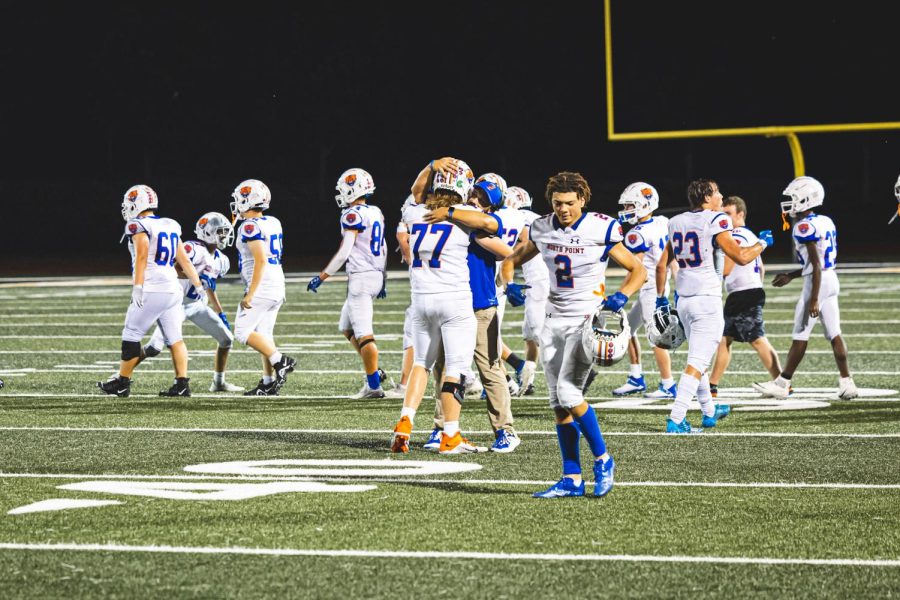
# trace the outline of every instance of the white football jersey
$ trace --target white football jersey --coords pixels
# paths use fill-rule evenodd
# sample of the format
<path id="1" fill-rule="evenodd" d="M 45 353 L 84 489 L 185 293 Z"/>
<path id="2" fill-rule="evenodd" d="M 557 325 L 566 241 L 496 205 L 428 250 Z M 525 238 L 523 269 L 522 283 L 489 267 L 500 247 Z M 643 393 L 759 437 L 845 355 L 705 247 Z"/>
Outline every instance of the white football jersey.
<path id="1" fill-rule="evenodd" d="M 545 281 L 549 280 L 549 271 L 546 264 L 541 256 L 536 256 L 521 266 L 523 276 L 527 285 L 534 282 Z M 530 230 L 532 223 L 541 216 L 529 209 L 518 209 L 524 219 L 526 228 Z"/>
<path id="2" fill-rule="evenodd" d="M 417 220 L 407 221 L 410 231 L 409 242 L 413 259 L 410 268 L 411 291 L 415 294 L 431 294 L 466 291 L 470 290 L 469 283 L 468 250 L 470 242 L 470 230 L 450 222 L 428 224 L 423 222 L 420 217 L 429 210 L 423 205 L 416 205 L 407 209 L 407 213 L 418 212 Z M 474 208 L 462 205 L 455 205 L 454 210 L 475 210 Z M 420 207 L 422 211 L 414 211 Z"/>
<path id="3" fill-rule="evenodd" d="M 349 230 L 358 232 L 353 247 L 346 263 L 346 270 L 348 274 L 370 271 L 384 271 L 386 263 L 386 247 L 384 239 L 384 230 L 385 226 L 383 212 L 376 206 L 365 204 L 358 204 L 343 210 L 341 215 L 340 222 L 342 233 Z"/>
<path id="4" fill-rule="evenodd" d="M 396 231 L 398 233 L 409 233 L 409 229 L 404 217 L 408 208 L 413 206 L 417 206 L 414 200 L 414 197 L 410 194 L 404 202 L 401 208 L 401 219 L 398 223 Z"/>
<path id="5" fill-rule="evenodd" d="M 725 284 L 727 293 L 763 287 L 761 276 L 761 260 L 759 256 L 746 266 L 735 263 L 729 275 L 725 277 Z M 745 227 L 739 226 L 733 229 L 732 236 L 740 247 L 750 247 L 756 245 L 759 239 L 753 232 Z"/>
<path id="6" fill-rule="evenodd" d="M 668 227 L 669 219 L 663 216 L 654 216 L 647 220 L 639 222 L 625 234 L 623 243 L 634 254 L 643 253 L 642 262 L 646 269 L 648 277 L 641 289 L 656 290 L 656 268 L 661 258 L 669 238 Z M 668 269 L 665 277 L 668 281 Z"/>
<path id="7" fill-rule="evenodd" d="M 236 246 L 239 253 L 239 268 L 246 292 L 251 282 L 254 270 L 254 260 L 248 243 L 257 240 L 263 242 L 264 256 L 266 262 L 261 281 L 256 292 L 257 297 L 275 300 L 283 300 L 285 296 L 285 281 L 282 267 L 283 233 L 280 221 L 273 216 L 267 215 L 257 218 L 246 219 L 237 227 Z"/>
<path id="8" fill-rule="evenodd" d="M 722 282 L 714 266 L 715 236 L 723 232 L 732 230 L 733 226 L 730 218 L 727 214 L 704 209 L 682 213 L 672 218 L 668 224 L 669 237 L 679 268 L 676 277 L 676 290 L 679 296 L 686 297 L 705 295 L 722 297 Z"/>
<path id="9" fill-rule="evenodd" d="M 508 244 L 510 248 L 514 247 L 519 237 L 524 230 L 526 225 L 525 216 L 520 210 L 503 207 L 493 213 L 502 221 L 503 231 L 498 233 L 498 237 Z"/>
<path id="10" fill-rule="evenodd" d="M 822 271 L 834 269 L 836 264 L 837 251 L 836 228 L 831 218 L 824 215 L 812 214 L 796 222 L 791 230 L 797 258 L 802 268 L 802 276 L 811 275 L 813 267 L 809 260 L 808 251 L 805 244 L 815 242 L 820 266 Z"/>
<path id="11" fill-rule="evenodd" d="M 192 240 L 184 243 L 185 252 L 195 268 L 199 276 L 205 276 L 212 280 L 216 280 L 226 274 L 230 267 L 230 262 L 226 255 L 214 248 L 213 254 L 209 252 L 205 243 L 201 241 Z M 197 290 L 188 279 L 178 279 L 184 294 L 183 304 L 189 304 L 195 302 L 207 303 L 208 299 L 205 291 L 207 284 L 203 281 L 203 289 Z"/>
<path id="12" fill-rule="evenodd" d="M 134 234 L 146 233 L 149 240 L 149 248 L 143 286 L 144 292 L 158 292 L 177 293 L 181 291 L 175 269 L 176 254 L 182 231 L 180 225 L 172 219 L 152 215 L 128 220 L 125 226 L 125 234 L 128 238 L 128 246 L 132 261 L 132 272 L 135 264 L 136 253 L 132 238 Z"/>
<path id="13" fill-rule="evenodd" d="M 616 219 L 604 214 L 588 212 L 570 227 L 563 227 L 552 213 L 532 221 L 529 237 L 539 250 L 544 261 L 551 273 L 548 314 L 561 316 L 586 316 L 592 313 L 602 301 L 605 290 L 605 273 L 610 249 L 623 239 L 622 228 Z"/>

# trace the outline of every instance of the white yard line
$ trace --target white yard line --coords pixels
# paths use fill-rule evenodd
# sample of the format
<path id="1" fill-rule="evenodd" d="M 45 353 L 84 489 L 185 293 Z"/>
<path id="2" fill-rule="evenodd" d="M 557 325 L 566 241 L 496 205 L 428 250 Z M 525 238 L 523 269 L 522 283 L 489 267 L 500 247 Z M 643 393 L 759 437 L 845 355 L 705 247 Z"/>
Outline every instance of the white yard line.
<path id="1" fill-rule="evenodd" d="M 112 367 L 98 367 L 94 365 L 87 364 L 85 365 L 61 365 L 57 368 L 37 369 L 29 369 L 29 372 L 38 373 L 91 373 L 96 374 L 109 373 Z M 358 369 L 325 369 L 295 370 L 293 374 L 350 374 L 362 376 L 362 370 Z M 853 376 L 881 375 L 898 375 L 899 370 L 853 370 Z M 767 375 L 768 371 L 761 369 L 757 370 L 731 370 L 727 373 L 734 375 Z M 136 371 L 140 374 L 157 373 L 172 373 L 171 368 L 142 368 Z M 830 375 L 836 377 L 837 373 L 833 370 L 803 370 L 801 375 Z M 261 374 L 261 368 L 256 369 L 228 369 L 228 373 L 239 374 Z M 627 375 L 629 370 L 619 370 L 603 369 L 603 375 Z M 213 374 L 213 369 L 191 369 L 191 374 Z M 0 367 L 0 374 L 5 373 Z"/>
<path id="2" fill-rule="evenodd" d="M 34 323 L 23 323 L 18 321 L 5 323 L 0 323 L 0 327 L 83 327 L 121 327 L 121 318 L 117 321 L 99 322 L 61 322 L 57 321 Z M 337 314 L 335 320 L 321 321 L 278 321 L 277 326 L 288 326 L 299 327 L 304 326 L 317 327 L 332 326 L 337 327 Z M 841 325 L 893 325 L 900 324 L 900 320 L 854 320 L 841 320 Z M 376 321 L 372 324 L 377 327 L 392 327 L 404 325 L 404 321 Z M 521 327 L 523 323 L 521 320 L 503 320 L 502 327 Z M 766 320 L 766 325 L 792 325 L 794 320 Z M 870 335 L 862 333 L 858 335 Z"/>
<path id="3" fill-rule="evenodd" d="M 8 543 L 0 543 L 0 550 L 58 551 L 139 553 L 223 555 L 282 556 L 354 558 L 429 559 L 455 559 L 478 560 L 581 562 L 688 563 L 758 565 L 791 565 L 874 567 L 900 567 L 900 560 L 890 559 L 785 558 L 763 557 L 605 554 L 497 553 L 462 551 L 406 551 L 307 549 L 230 547 L 187 547 L 183 546 L 61 543 Z"/>
<path id="4" fill-rule="evenodd" d="M 0 335 L 0 339 L 26 340 L 39 339 L 74 339 L 97 340 L 105 339 L 112 340 L 121 340 L 120 335 L 72 335 L 68 334 L 52 335 L 30 335 L 13 334 L 11 335 Z M 292 339 L 338 340 L 346 342 L 345 338 L 339 334 L 296 334 L 277 331 L 276 338 L 280 340 L 285 338 Z M 896 333 L 844 332 L 844 338 L 851 338 L 864 336 L 868 338 L 900 338 L 900 332 Z M 402 332 L 396 331 L 389 334 L 377 334 L 378 339 L 399 340 L 402 336 Z M 767 333 L 766 338 L 792 338 L 792 333 Z M 183 335 L 184 339 L 210 339 L 209 335 Z"/>
<path id="5" fill-rule="evenodd" d="M 24 350 L 0 350 L 0 355 L 41 354 L 94 354 L 107 355 L 114 354 L 120 349 L 110 346 L 110 348 L 99 350 L 91 349 L 49 350 L 32 349 Z M 306 354 L 343 354 L 357 356 L 358 352 L 354 350 L 342 350 L 332 349 L 320 350 L 304 348 L 297 351 Z M 861 350 L 853 349 L 852 355 L 864 355 L 868 354 L 875 355 L 893 355 L 900 354 L 900 350 Z M 215 356 L 215 350 L 198 350 L 190 349 L 190 356 Z M 818 354 L 832 356 L 833 350 L 807 350 L 806 355 L 814 355 Z M 733 349 L 732 354 L 757 356 L 756 350 L 747 350 Z M 245 354 L 256 355 L 257 351 L 232 348 L 229 354 Z M 383 350 L 379 347 L 379 354 L 403 354 L 403 350 Z M 641 354 L 652 355 L 654 351 L 644 348 Z"/>

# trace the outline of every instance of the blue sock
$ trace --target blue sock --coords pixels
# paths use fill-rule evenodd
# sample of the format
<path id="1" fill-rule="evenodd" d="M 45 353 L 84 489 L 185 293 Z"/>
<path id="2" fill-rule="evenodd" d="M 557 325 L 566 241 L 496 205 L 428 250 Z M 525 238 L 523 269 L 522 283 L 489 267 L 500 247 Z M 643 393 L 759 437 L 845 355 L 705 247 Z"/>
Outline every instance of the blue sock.
<path id="1" fill-rule="evenodd" d="M 607 449 L 599 425 L 595 412 L 592 407 L 588 405 L 587 411 L 579 417 L 573 415 L 573 417 L 578 424 L 588 443 L 594 456 L 598 457 L 606 453 Z"/>
<path id="2" fill-rule="evenodd" d="M 581 469 L 579 448 L 580 430 L 577 424 L 573 423 L 557 424 L 556 426 L 559 445 L 562 457 L 563 469 L 563 475 L 572 475 L 581 474 Z"/>
<path id="3" fill-rule="evenodd" d="M 367 374 L 367 379 L 368 385 L 370 389 L 377 389 L 381 386 L 379 373 L 377 369 L 371 374 Z"/>

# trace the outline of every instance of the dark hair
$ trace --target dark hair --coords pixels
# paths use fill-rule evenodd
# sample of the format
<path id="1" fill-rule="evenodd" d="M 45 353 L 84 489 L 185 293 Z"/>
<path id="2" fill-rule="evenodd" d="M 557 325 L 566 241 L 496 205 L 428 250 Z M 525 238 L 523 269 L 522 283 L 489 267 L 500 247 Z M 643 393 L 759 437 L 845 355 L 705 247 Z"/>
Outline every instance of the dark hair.
<path id="1" fill-rule="evenodd" d="M 474 195 L 480 207 L 484 209 L 492 209 L 492 205 L 486 191 L 480 187 L 474 186 L 472 191 L 472 195 Z"/>
<path id="2" fill-rule="evenodd" d="M 723 202 L 723 206 L 734 206 L 737 213 L 743 213 L 746 217 L 748 213 L 746 203 L 741 197 L 737 196 L 728 196 Z"/>
<path id="3" fill-rule="evenodd" d="M 693 181 L 688 185 L 687 192 L 687 196 L 691 208 L 699 208 L 705 201 L 706 197 L 713 194 L 713 186 L 718 187 L 716 181 L 709 179 L 699 179 Z"/>
<path id="4" fill-rule="evenodd" d="M 552 199 L 553 193 L 558 193 L 575 192 L 580 199 L 584 199 L 586 204 L 590 201 L 591 195 L 591 190 L 586 180 L 580 173 L 574 172 L 561 172 L 556 175 L 549 178 L 545 193 L 545 198 L 548 203 L 552 205 Z"/>

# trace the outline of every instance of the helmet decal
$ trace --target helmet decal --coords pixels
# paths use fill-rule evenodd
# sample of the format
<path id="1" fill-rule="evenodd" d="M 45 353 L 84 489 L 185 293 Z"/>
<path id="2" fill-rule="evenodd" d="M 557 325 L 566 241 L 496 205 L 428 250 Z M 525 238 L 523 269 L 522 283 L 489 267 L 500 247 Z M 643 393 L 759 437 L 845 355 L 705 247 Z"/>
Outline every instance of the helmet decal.
<path id="1" fill-rule="evenodd" d="M 357 178 L 356 174 L 352 173 L 351 172 L 344 180 L 344 182 L 351 187 L 356 184 Z"/>
<path id="2" fill-rule="evenodd" d="M 249 186 L 244 186 L 239 190 L 240 195 L 246 198 L 247 197 L 251 194 L 252 190 L 253 189 Z"/>

